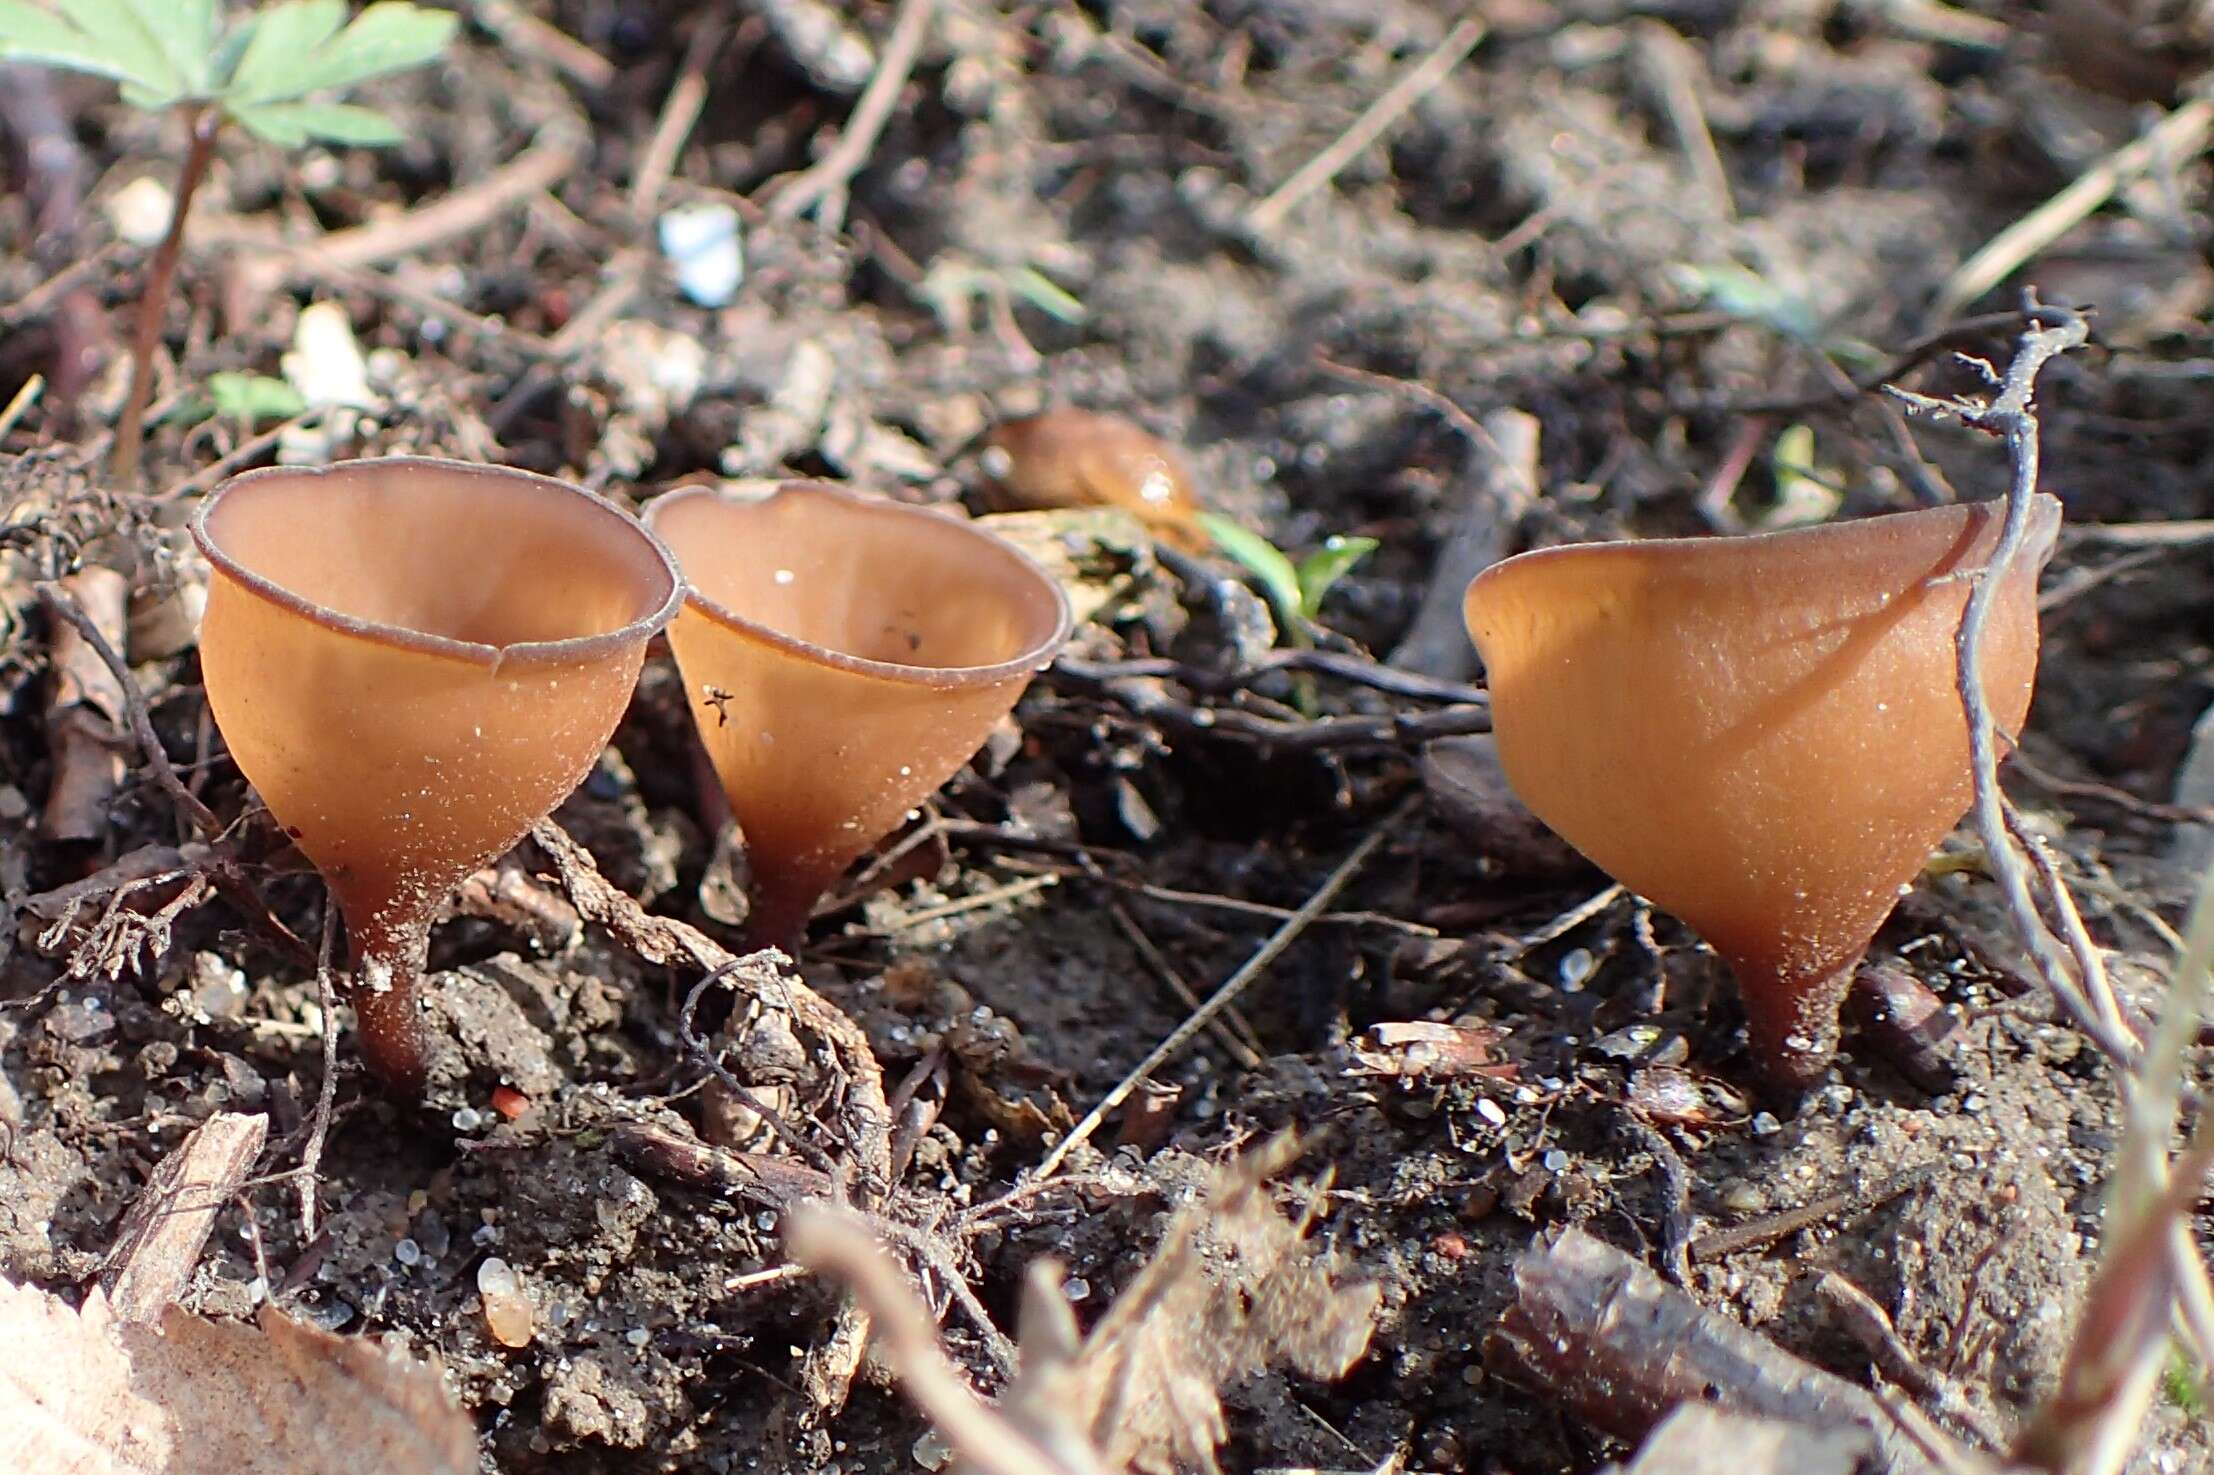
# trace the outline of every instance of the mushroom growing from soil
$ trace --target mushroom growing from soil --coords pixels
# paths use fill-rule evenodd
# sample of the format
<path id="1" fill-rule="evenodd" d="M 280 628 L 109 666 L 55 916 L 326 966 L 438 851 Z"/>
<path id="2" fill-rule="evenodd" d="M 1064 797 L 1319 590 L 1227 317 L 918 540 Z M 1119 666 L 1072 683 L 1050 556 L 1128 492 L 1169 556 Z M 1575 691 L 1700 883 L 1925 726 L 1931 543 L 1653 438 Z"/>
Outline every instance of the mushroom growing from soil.
<path id="1" fill-rule="evenodd" d="M 1190 465 L 1178 449 L 1123 417 L 1064 407 L 996 425 L 984 439 L 983 466 L 1005 501 L 1024 509 L 1116 507 L 1135 515 L 1157 539 L 1189 551 L 1202 552 L 1211 544 L 1199 521 L 1200 506 Z"/>
<path id="2" fill-rule="evenodd" d="M 765 498 L 745 500 L 705 487 L 663 495 L 646 510 L 647 522 L 675 551 L 688 583 L 687 600 L 668 632 L 700 735 L 742 832 L 751 876 L 748 938 L 752 945 L 794 949 L 818 900 L 849 865 L 966 762 L 1070 633 L 1069 606 L 1055 582 L 1011 546 L 955 517 L 819 484 L 786 482 Z"/>
<path id="3" fill-rule="evenodd" d="M 397 1095 L 420 1095 L 427 1063 L 416 997 L 434 911 L 455 884 L 513 844 L 582 781 L 604 748 L 632 693 L 649 639 L 675 614 L 683 589 L 672 558 L 632 516 L 579 488 L 519 471 L 437 460 L 395 458 L 348 462 L 322 470 L 268 469 L 233 478 L 202 502 L 191 531 L 213 568 L 199 640 L 208 701 L 233 757 L 297 847 L 317 865 L 343 911 L 352 956 L 350 995 L 368 1068 Z"/>
<path id="4" fill-rule="evenodd" d="M 1903 891 L 1973 798 L 1967 729 L 1956 680 L 1956 634 L 1974 573 L 1985 568 L 2000 535 L 2002 506 L 1953 506 L 1757 536 L 1577 545 L 1524 554 L 1487 569 L 1466 591 L 1466 622 L 1487 668 L 1499 754 L 1515 789 L 1538 816 L 1609 874 L 1691 925 L 1731 967 L 1740 985 L 1756 1062 L 1779 1086 L 1804 1087 L 1825 1071 L 1837 1044 L 1839 1006 L 1861 955 Z M 2018 733 L 2030 699 L 2038 652 L 2037 578 L 2058 533 L 2060 505 L 2042 494 L 2030 509 L 2026 543 L 2004 571 L 1980 652 L 1983 694 L 2001 731 Z"/>

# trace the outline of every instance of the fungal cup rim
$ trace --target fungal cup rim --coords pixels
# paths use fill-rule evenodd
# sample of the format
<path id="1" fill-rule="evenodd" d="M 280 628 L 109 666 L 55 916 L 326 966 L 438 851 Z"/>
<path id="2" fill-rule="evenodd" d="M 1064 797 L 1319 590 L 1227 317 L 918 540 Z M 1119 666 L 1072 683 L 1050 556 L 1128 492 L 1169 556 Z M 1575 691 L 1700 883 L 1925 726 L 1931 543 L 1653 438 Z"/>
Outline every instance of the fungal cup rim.
<path id="1" fill-rule="evenodd" d="M 827 481 L 784 480 L 764 499 L 733 497 L 715 486 L 692 486 L 669 492 L 647 504 L 641 519 L 650 530 L 664 509 L 702 497 L 730 507 L 755 506 L 790 496 L 828 498 L 876 515 L 929 520 L 931 526 L 950 526 L 1032 576 L 1052 596 L 1055 617 L 1049 634 L 1003 662 L 980 666 L 923 666 L 873 660 L 806 640 L 736 613 L 686 579 L 684 589 L 686 602 L 721 627 L 741 637 L 816 666 L 904 686 L 949 692 L 991 686 L 1041 670 L 1052 663 L 1074 630 L 1073 614 L 1062 586 L 1027 554 L 994 534 L 930 509 L 853 491 Z"/>
<path id="2" fill-rule="evenodd" d="M 607 655 L 650 638 L 672 621 L 688 590 L 679 564 L 661 539 L 644 521 L 604 498 L 572 483 L 516 468 L 433 457 L 391 456 L 353 459 L 314 467 L 271 466 L 228 478 L 203 498 L 187 525 L 196 547 L 220 573 L 260 599 L 334 632 L 393 648 L 449 659 L 494 671 L 510 666 L 566 665 Z M 327 606 L 244 565 L 224 549 L 209 524 L 229 495 L 268 482 L 406 474 L 410 470 L 527 485 L 542 491 L 583 500 L 627 534 L 642 539 L 660 562 L 669 590 L 652 612 L 614 630 L 553 640 L 496 645 L 466 641 L 351 615 Z"/>

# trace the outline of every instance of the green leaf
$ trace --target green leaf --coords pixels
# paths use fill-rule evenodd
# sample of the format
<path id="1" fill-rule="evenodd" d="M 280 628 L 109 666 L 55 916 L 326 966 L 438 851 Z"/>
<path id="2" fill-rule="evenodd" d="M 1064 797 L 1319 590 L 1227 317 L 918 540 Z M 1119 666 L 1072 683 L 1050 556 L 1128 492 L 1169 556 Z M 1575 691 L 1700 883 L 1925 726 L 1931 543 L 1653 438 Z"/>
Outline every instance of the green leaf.
<path id="1" fill-rule="evenodd" d="M 1760 324 L 1786 336 L 1813 343 L 1819 335 L 1820 321 L 1812 304 L 1765 277 L 1731 262 L 1707 266 L 1679 265 L 1672 270 L 1678 281 L 1714 308 L 1740 320 Z"/>
<path id="2" fill-rule="evenodd" d="M 248 104 L 287 101 L 320 91 L 349 87 L 367 79 L 429 63 L 439 56 L 458 29 L 459 17 L 450 12 L 427 9 L 406 0 L 379 0 L 362 11 L 343 30 L 325 39 L 308 54 L 293 57 L 279 75 L 263 75 L 253 89 L 238 88 L 239 100 Z"/>
<path id="3" fill-rule="evenodd" d="M 346 22 L 345 0 L 286 0 L 255 15 L 245 48 L 224 84 L 225 98 L 246 101 L 292 94 L 287 91 L 302 60 L 330 40 Z"/>
<path id="4" fill-rule="evenodd" d="M 385 147 L 403 142 L 405 135 L 389 117 L 371 108 L 336 103 L 281 103 L 244 106 L 226 103 L 226 112 L 256 137 L 280 147 L 296 147 L 313 140 L 368 147 Z"/>
<path id="5" fill-rule="evenodd" d="M 306 412 L 307 404 L 298 391 L 281 379 L 237 372 L 219 372 L 210 375 L 206 385 L 210 404 L 216 414 L 251 422 L 288 419 Z"/>
<path id="6" fill-rule="evenodd" d="M 122 66 L 125 76 L 167 104 L 189 93 L 187 78 L 176 68 L 132 0 L 54 0 L 60 12 Z"/>
<path id="7" fill-rule="evenodd" d="M 0 0 L 0 61 L 20 61 L 122 81 L 143 83 L 130 58 L 62 17 L 24 0 Z"/>
<path id="8" fill-rule="evenodd" d="M 1218 514 L 1203 512 L 1198 515 L 1202 526 L 1223 552 L 1255 576 L 1270 600 L 1287 619 L 1295 621 L 1301 615 L 1302 601 L 1299 575 L 1292 562 L 1267 539 Z"/>
<path id="9" fill-rule="evenodd" d="M 1018 266 L 1007 272 L 1005 279 L 1010 290 L 1039 310 L 1065 324 L 1076 325 L 1083 323 L 1088 315 L 1084 304 L 1034 267 Z"/>
<path id="10" fill-rule="evenodd" d="M 1330 588 L 1379 546 L 1378 540 L 1372 537 L 1332 535 L 1326 539 L 1321 549 L 1300 560 L 1296 567 L 1296 579 L 1300 594 L 1299 608 L 1302 615 L 1310 621 L 1318 618 L 1321 605 Z"/>
<path id="11" fill-rule="evenodd" d="M 151 35 L 190 96 L 206 96 L 210 87 L 209 61 L 215 38 L 215 0 L 127 0 L 141 25 Z"/>

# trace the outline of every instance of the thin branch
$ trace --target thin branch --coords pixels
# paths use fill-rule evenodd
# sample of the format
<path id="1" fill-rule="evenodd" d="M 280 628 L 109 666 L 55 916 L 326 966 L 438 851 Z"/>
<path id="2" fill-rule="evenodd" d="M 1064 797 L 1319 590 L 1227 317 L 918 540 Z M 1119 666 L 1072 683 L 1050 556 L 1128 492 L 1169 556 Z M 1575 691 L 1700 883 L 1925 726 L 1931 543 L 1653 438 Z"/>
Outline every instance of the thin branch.
<path id="1" fill-rule="evenodd" d="M 2069 185 L 1994 238 L 1957 268 L 1941 289 L 1930 313 L 1938 321 L 1953 315 L 2001 282 L 2106 202 L 2123 184 L 2165 163 L 2172 166 L 2203 149 L 2214 126 L 2214 99 L 2199 97 L 2185 102 L 2145 133 L 2077 176 Z"/>
<path id="2" fill-rule="evenodd" d="M 2005 799 L 1997 781 L 1998 730 L 1983 692 L 1980 672 L 1982 639 L 2008 567 L 2023 549 L 2040 466 L 2039 424 L 2032 403 L 2037 376 L 2053 358 L 2086 342 L 2089 327 L 2080 312 L 2039 304 L 2033 294 L 2025 294 L 2024 311 L 2030 322 L 1993 398 L 1940 400 L 1891 387 L 1886 391 L 1915 412 L 1953 421 L 2003 438 L 2013 467 L 2001 532 L 1992 556 L 1973 579 L 1956 635 L 1956 685 L 1967 720 L 1974 798 L 1971 813 L 1993 877 L 1999 883 L 2016 930 L 2044 982 L 2075 1021 L 2120 1067 L 2129 1067 L 2139 1053 L 2095 965 L 2080 971 L 2077 964 L 2040 914 L 2030 875 L 2012 838 Z M 2073 915 L 2073 903 L 2053 897 L 2050 902 L 2059 916 Z M 2056 870 L 2045 876 L 2065 896 Z"/>
<path id="3" fill-rule="evenodd" d="M 1390 836 L 1396 832 L 1421 801 L 1419 793 L 1402 802 L 1357 845 L 1308 898 L 1217 990 L 1143 1059 L 1049 1152 L 1029 1181 L 1036 1183 L 1051 1177 L 1074 1148 L 1090 1138 L 1108 1114 L 1218 1016 L 1298 938 Z"/>
<path id="4" fill-rule="evenodd" d="M 326 889 L 323 924 L 316 968 L 316 979 L 321 1020 L 322 1076 L 308 1134 L 294 1177 L 301 1208 L 303 1243 L 313 1240 L 318 1230 L 318 1172 L 333 1113 L 338 1065 L 337 1049 L 338 1027 L 333 962 L 339 908 L 335 897 Z"/>
<path id="5" fill-rule="evenodd" d="M 818 223 L 833 231 L 842 225 L 850 180 L 864 167 L 906 84 L 935 11 L 935 0 L 903 0 L 876 69 L 836 142 L 824 156 L 778 189 L 768 208 L 778 217 L 792 219 L 816 208 Z"/>
<path id="6" fill-rule="evenodd" d="M 1281 751 L 1315 751 L 1346 748 L 1402 748 L 1418 746 L 1438 738 L 1491 731 L 1489 705 L 1460 704 L 1425 713 L 1335 716 L 1303 721 L 1270 718 L 1239 709 L 1196 706 L 1178 699 L 1147 678 L 1121 676 L 1114 667 L 1064 658 L 1043 674 L 1048 683 L 1059 689 L 1111 702 L 1135 716 L 1188 736 L 1221 736 L 1250 741 Z"/>
<path id="7" fill-rule="evenodd" d="M 1486 36 L 1489 27 L 1481 17 L 1470 15 L 1457 22 L 1431 51 L 1412 65 L 1347 128 L 1247 213 L 1247 226 L 1259 233 L 1271 232 L 1298 203 L 1333 178 L 1350 161 L 1389 130 L 1410 107 L 1443 82 Z"/>

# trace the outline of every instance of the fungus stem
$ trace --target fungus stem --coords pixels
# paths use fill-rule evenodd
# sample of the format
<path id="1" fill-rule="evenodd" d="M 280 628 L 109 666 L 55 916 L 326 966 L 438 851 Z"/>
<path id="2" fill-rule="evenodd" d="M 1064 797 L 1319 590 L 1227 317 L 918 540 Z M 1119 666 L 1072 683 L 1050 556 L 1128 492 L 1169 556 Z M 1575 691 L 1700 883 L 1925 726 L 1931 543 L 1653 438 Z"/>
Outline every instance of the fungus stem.
<path id="1" fill-rule="evenodd" d="M 410 1101 L 421 1097 L 427 1075 L 425 1036 L 418 1004 L 419 984 L 423 975 L 430 928 L 430 913 L 419 909 L 404 915 L 391 910 L 376 913 L 358 927 L 348 918 L 351 964 L 348 994 L 356 1016 L 358 1038 L 368 1069 L 393 1096 Z"/>
<path id="2" fill-rule="evenodd" d="M 827 879 L 812 868 L 785 866 L 754 877 L 749 898 L 750 907 L 744 927 L 743 950 L 749 953 L 771 948 L 780 950 L 796 962 L 814 911 L 835 875 Z"/>
<path id="3" fill-rule="evenodd" d="M 153 258 L 141 296 L 131 346 L 131 372 L 126 400 L 116 427 L 109 466 L 112 480 L 125 490 L 136 488 L 141 466 L 144 417 L 151 394 L 152 366 L 181 251 L 183 234 L 192 199 L 207 173 L 223 120 L 219 109 L 202 105 L 186 111 L 191 140 L 176 187 L 168 229 Z"/>

